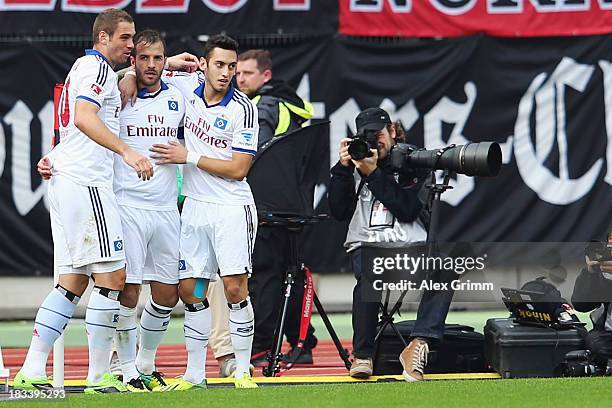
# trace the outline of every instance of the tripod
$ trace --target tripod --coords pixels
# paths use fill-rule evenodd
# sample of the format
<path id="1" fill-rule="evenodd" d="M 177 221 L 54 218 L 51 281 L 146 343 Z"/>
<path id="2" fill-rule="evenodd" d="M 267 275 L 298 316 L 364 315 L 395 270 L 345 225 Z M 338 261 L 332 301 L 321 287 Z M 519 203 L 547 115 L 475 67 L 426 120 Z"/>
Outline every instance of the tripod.
<path id="1" fill-rule="evenodd" d="M 298 237 L 304 226 L 314 224 L 325 219 L 326 215 L 311 216 L 309 217 L 266 214 L 259 216 L 261 222 L 268 226 L 282 228 L 286 228 L 289 232 L 289 238 L 290 258 L 293 263 L 289 265 L 285 278 L 285 289 L 282 310 L 275 330 L 272 351 L 265 354 L 268 365 L 263 368 L 262 372 L 264 376 L 279 376 L 292 367 L 293 363 L 288 363 L 283 369 L 280 364 L 284 356 L 281 352 L 288 306 L 292 287 L 296 283 L 296 279 L 300 277 L 304 278 L 305 266 L 301 261 L 298 246 Z M 350 364 L 348 351 L 344 349 L 325 311 L 314 290 L 311 290 L 313 300 L 317 310 L 323 321 L 338 351 L 340 357 L 343 361 L 348 371 Z M 298 358 L 302 347 L 298 345 L 297 352 L 292 356 L 294 361 Z"/>
<path id="2" fill-rule="evenodd" d="M 439 208 L 441 196 L 444 192 L 454 187 L 449 185 L 451 173 L 445 168 L 443 175 L 443 179 L 442 183 L 436 183 L 435 172 L 432 171 L 432 182 L 424 187 L 429 188 L 428 202 L 426 207 L 430 215 L 430 221 L 426 241 L 426 254 L 427 258 L 433 257 L 435 250 L 437 229 L 439 221 Z M 408 345 L 394 323 L 394 315 L 398 312 L 402 305 L 404 298 L 408 292 L 407 288 L 401 294 L 391 310 L 388 309 L 390 302 L 390 291 L 386 292 L 384 303 L 381 304 L 381 314 L 379 322 L 380 326 L 374 339 L 377 351 L 383 334 L 386 327 L 390 326 L 394 333 L 400 340 L 404 347 Z M 425 270 L 425 279 L 431 279 L 435 271 Z M 446 149 L 442 149 L 438 153 L 440 157 Z M 453 147 L 449 146 L 447 149 Z"/>

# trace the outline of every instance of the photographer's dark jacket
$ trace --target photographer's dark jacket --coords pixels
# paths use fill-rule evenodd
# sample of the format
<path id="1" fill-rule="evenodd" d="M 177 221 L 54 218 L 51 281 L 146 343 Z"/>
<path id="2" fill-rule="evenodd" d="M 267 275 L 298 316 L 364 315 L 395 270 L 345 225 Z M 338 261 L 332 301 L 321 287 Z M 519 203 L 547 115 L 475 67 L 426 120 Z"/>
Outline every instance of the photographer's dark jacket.
<path id="1" fill-rule="evenodd" d="M 350 251 L 361 246 L 384 247 L 404 247 L 411 243 L 426 241 L 426 230 L 419 216 L 423 209 L 423 205 L 417 194 L 421 186 L 416 178 L 408 176 L 398 176 L 391 174 L 387 174 L 378 168 L 369 176 L 364 178 L 364 182 L 359 192 L 360 183 L 359 178 L 354 176 L 355 168 L 352 164 L 348 167 L 342 166 L 339 161 L 331 170 L 331 178 L 329 188 L 329 204 L 331 213 L 337 220 L 346 220 L 351 219 L 346 241 L 344 245 Z"/>
<path id="2" fill-rule="evenodd" d="M 258 149 L 267 143 L 274 137 L 278 137 L 290 131 L 300 128 L 302 124 L 312 117 L 314 112 L 313 106 L 309 102 L 302 99 L 297 94 L 288 84 L 283 81 L 273 79 L 265 83 L 252 100 L 256 104 L 258 109 L 259 126 Z"/>
<path id="3" fill-rule="evenodd" d="M 572 296 L 572 305 L 577 311 L 584 312 L 592 311 L 590 315 L 593 325 L 593 330 L 612 331 L 612 309 L 611 305 L 612 297 L 612 280 L 608 279 L 599 271 L 589 272 L 585 267 L 576 279 Z"/>

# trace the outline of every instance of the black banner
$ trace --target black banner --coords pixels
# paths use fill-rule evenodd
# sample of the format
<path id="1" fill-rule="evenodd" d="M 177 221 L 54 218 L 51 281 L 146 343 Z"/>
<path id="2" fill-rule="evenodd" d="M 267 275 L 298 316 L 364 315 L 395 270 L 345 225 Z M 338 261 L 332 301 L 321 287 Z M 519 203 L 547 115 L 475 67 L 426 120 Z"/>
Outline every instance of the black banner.
<path id="1" fill-rule="evenodd" d="M 340 139 L 354 130 L 354 118 L 363 107 L 382 106 L 407 129 L 409 142 L 432 149 L 447 145 L 490 140 L 501 143 L 505 162 L 498 177 L 489 179 L 458 176 L 454 189 L 444 193 L 439 235 L 440 241 L 585 241 L 603 236 L 612 216 L 612 76 L 612 36 L 538 39 L 499 39 L 481 36 L 439 40 L 368 40 L 340 37 L 271 47 L 275 77 L 286 79 L 315 105 L 317 119 L 330 119 L 329 156 L 321 159 L 335 164 Z M 44 188 L 35 172 L 35 164 L 52 136 L 51 106 L 53 84 L 61 80 L 81 49 L 33 44 L 3 47 L 0 51 L 0 180 L 0 274 L 51 274 L 52 252 L 48 214 L 43 201 Z M 308 262 L 314 272 L 334 272 L 345 267 L 342 245 L 347 225 L 329 220 L 312 228 L 305 236 Z M 325 173 L 314 196 L 320 212 L 326 212 Z M 171 49 L 182 50 L 186 43 L 169 44 Z M 195 43 L 191 51 L 198 53 L 200 45 Z"/>
<path id="2" fill-rule="evenodd" d="M 137 30 L 148 28 L 155 28 L 167 34 L 169 38 L 184 37 L 188 35 L 213 34 L 223 31 L 231 35 L 250 34 L 293 34 L 330 35 L 338 31 L 338 5 L 336 1 L 315 0 L 127 0 L 2 0 L 0 4 L 0 35 L 81 35 L 90 33 L 92 25 L 97 13 L 109 7 L 124 9 L 134 17 Z"/>

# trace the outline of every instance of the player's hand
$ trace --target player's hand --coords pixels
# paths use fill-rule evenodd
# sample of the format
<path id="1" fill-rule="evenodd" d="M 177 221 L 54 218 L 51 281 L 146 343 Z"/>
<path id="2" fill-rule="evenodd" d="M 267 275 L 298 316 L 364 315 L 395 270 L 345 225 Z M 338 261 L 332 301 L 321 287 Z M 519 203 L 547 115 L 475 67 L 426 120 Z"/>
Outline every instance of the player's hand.
<path id="1" fill-rule="evenodd" d="M 174 71 L 183 71 L 191 73 L 195 72 L 197 70 L 199 63 L 198 58 L 192 54 L 185 52 L 168 58 L 167 57 L 168 69 Z"/>
<path id="2" fill-rule="evenodd" d="M 151 158 L 156 159 L 155 163 L 159 165 L 164 164 L 182 164 L 186 163 L 187 155 L 188 151 L 183 145 L 175 141 L 170 141 L 168 145 L 162 144 L 154 144 L 150 150 L 155 153 L 151 155 Z"/>
<path id="3" fill-rule="evenodd" d="M 132 107 L 136 103 L 137 95 L 137 81 L 135 75 L 124 75 L 124 77 L 120 80 L 118 85 L 120 92 L 121 100 L 123 109 L 130 100 Z"/>
<path id="4" fill-rule="evenodd" d="M 127 149 L 122 156 L 124 161 L 137 172 L 139 178 L 140 178 L 144 181 L 149 180 L 153 175 L 153 167 L 149 160 L 144 156 L 137 153 L 131 149 Z"/>
<path id="5" fill-rule="evenodd" d="M 369 149 L 372 155 L 361 160 L 351 160 L 355 166 L 363 176 L 368 176 L 377 169 L 377 165 L 378 157 L 378 153 L 377 149 Z"/>
<path id="6" fill-rule="evenodd" d="M 347 167 L 350 165 L 351 161 L 352 160 L 350 155 L 348 152 L 348 146 L 350 142 L 353 139 L 347 138 L 343 138 L 340 142 L 339 160 L 340 160 L 341 165 Z"/>
<path id="7" fill-rule="evenodd" d="M 48 157 L 44 156 L 38 161 L 37 166 L 37 170 L 39 174 L 42 178 L 44 180 L 48 180 L 51 178 L 52 174 L 52 166 L 50 161 Z"/>

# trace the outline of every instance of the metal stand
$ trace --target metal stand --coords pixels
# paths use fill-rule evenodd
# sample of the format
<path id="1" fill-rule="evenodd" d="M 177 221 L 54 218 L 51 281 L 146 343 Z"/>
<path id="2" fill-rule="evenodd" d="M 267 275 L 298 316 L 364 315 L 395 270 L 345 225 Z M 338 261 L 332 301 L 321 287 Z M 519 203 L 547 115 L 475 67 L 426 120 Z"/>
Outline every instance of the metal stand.
<path id="1" fill-rule="evenodd" d="M 285 278 L 285 290 L 282 309 L 275 331 L 273 343 L 273 350 L 266 354 L 266 358 L 268 365 L 264 367 L 262 371 L 263 375 L 268 377 L 277 376 L 282 372 L 281 362 L 283 358 L 282 347 L 285 324 L 287 317 L 287 309 L 291 294 L 291 289 L 298 278 L 304 279 L 304 265 L 301 261 L 298 246 L 298 237 L 304 226 L 314 224 L 328 217 L 324 215 L 311 217 L 291 216 L 278 216 L 270 214 L 263 215 L 259 214 L 260 221 L 266 225 L 281 228 L 285 228 L 289 231 L 290 257 L 295 262 L 288 266 Z M 326 327 L 338 351 L 340 357 L 348 371 L 350 368 L 349 352 L 342 345 L 326 313 L 315 292 L 313 291 L 314 304 Z"/>
<path id="2" fill-rule="evenodd" d="M 429 258 L 433 256 L 436 250 L 437 231 L 439 220 L 439 208 L 441 196 L 444 192 L 454 187 L 449 185 L 450 179 L 450 171 L 444 170 L 442 183 L 436 183 L 435 172 L 432 171 L 432 183 L 424 186 L 430 190 L 428 197 L 427 209 L 430 214 L 430 221 L 426 241 L 426 256 Z M 407 342 L 394 324 L 394 315 L 399 312 L 404 298 L 409 290 L 404 290 L 390 311 L 388 310 L 389 302 L 389 291 L 386 292 L 385 302 L 381 304 L 381 314 L 379 322 L 379 328 L 375 337 L 375 341 L 376 349 L 378 349 L 382 335 L 386 327 L 389 325 L 405 347 L 407 346 Z M 425 270 L 425 279 L 433 278 L 436 271 Z M 440 157 L 446 149 L 439 151 Z"/>

